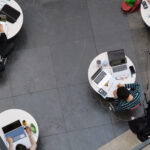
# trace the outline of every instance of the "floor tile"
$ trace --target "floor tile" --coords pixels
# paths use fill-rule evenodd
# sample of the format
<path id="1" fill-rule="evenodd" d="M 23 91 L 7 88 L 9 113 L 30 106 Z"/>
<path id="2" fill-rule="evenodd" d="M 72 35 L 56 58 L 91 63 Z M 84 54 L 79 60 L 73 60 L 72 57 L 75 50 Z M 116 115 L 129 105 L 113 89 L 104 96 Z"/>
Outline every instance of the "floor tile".
<path id="1" fill-rule="evenodd" d="M 129 128 L 128 123 L 126 122 L 120 123 L 122 122 L 115 122 L 117 123 L 113 123 L 113 130 L 116 137 L 127 131 Z"/>
<path id="2" fill-rule="evenodd" d="M 135 29 L 131 30 L 133 42 L 135 49 L 135 54 L 138 61 L 139 68 L 141 72 L 146 71 L 147 67 L 147 59 L 148 53 L 145 51 L 148 50 L 149 44 L 150 35 L 147 29 L 145 28 L 141 28 L 139 29 Z M 148 65 L 148 70 L 150 70 L 150 68 Z"/>
<path id="3" fill-rule="evenodd" d="M 79 150 L 96 150 L 101 146 L 105 144 L 114 138 L 114 136 L 113 129 L 111 125 L 104 125 L 106 126 L 102 126 L 94 128 L 89 128 L 84 130 L 72 132 L 68 133 L 71 145 L 71 149 L 74 150 L 78 149 Z"/>
<path id="4" fill-rule="evenodd" d="M 41 138 L 40 137 L 39 147 L 38 145 L 38 150 L 70 150 L 70 148 L 68 140 L 68 135 L 66 134 L 61 134 L 59 135 L 55 135 L 47 137 Z"/>
<path id="5" fill-rule="evenodd" d="M 50 1 L 45 3 L 47 4 L 43 4 L 41 1 L 41 5 L 45 13 L 45 16 L 47 20 L 47 24 L 49 28 L 48 27 L 47 34 L 49 35 L 49 39 L 50 41 L 54 40 L 58 42 L 59 41 L 63 42 L 64 41 L 72 41 L 86 38 L 91 37 L 93 36 L 92 32 L 91 27 L 88 10 L 87 4 L 86 0 L 80 0 L 74 1 L 66 0 L 63 0 L 59 1 Z"/>
<path id="6" fill-rule="evenodd" d="M 62 42 L 77 40 L 86 38 L 91 37 L 93 36 L 89 17 L 87 4 L 86 0 L 71 1 L 67 0 L 46 0 L 42 1 L 38 0 L 37 1 L 33 0 L 30 3 L 26 1 L 19 1 L 21 6 L 23 6 L 24 18 L 24 23 L 22 33 L 24 44 L 19 44 L 20 43 L 20 38 L 18 38 L 18 40 L 17 45 L 18 49 L 23 45 L 27 48 L 34 48 L 40 46 L 48 45 L 49 43 Z M 32 22 L 33 23 L 29 23 L 29 18 Z M 28 33 L 33 33 L 31 34 L 26 34 Z"/>
<path id="7" fill-rule="evenodd" d="M 0 99 L 8 97 L 11 97 L 12 95 L 11 90 L 10 81 L 9 77 L 7 73 L 8 73 L 6 69 L 6 72 L 1 73 L 0 76 Z"/>
<path id="8" fill-rule="evenodd" d="M 10 76 L 11 80 L 12 88 L 13 95 L 18 95 L 28 93 L 32 93 L 33 91 L 37 91 L 42 90 L 55 88 L 56 86 L 55 75 L 53 69 L 52 61 L 50 51 L 48 47 L 40 47 L 42 48 L 30 49 L 24 49 L 16 52 L 13 56 L 14 60 L 13 58 L 12 62 L 9 67 Z"/>
<path id="9" fill-rule="evenodd" d="M 79 40 L 70 42 L 56 43 L 57 44 L 49 47 L 51 47 L 53 63 L 56 77 L 57 81 L 57 86 L 60 87 L 69 85 L 73 85 L 75 84 L 88 82 L 88 68 L 90 64 L 90 63 L 97 54 L 96 55 L 96 50 L 92 39 L 86 39 L 84 40 Z"/>
<path id="10" fill-rule="evenodd" d="M 100 0 L 102 1 L 96 0 L 88 0 L 88 5 L 90 13 L 91 21 L 97 46 L 99 49 L 108 48 L 118 48 L 121 44 L 123 48 L 125 46 L 124 41 L 125 39 L 126 41 L 126 35 L 129 31 L 129 27 L 128 23 L 127 16 L 122 14 L 120 10 L 121 3 L 119 0 L 115 1 L 114 0 L 110 1 Z"/>
<path id="11" fill-rule="evenodd" d="M 106 124 L 111 122 L 109 114 L 109 112 L 102 107 L 100 101 L 101 98 L 94 95 L 93 95 L 91 91 L 92 89 L 87 84 L 85 85 L 80 85 L 63 88 L 60 88 L 59 91 L 62 108 L 66 124 L 67 128 L 67 131 L 70 131 L 75 129 L 79 129 L 96 126 L 99 125 Z"/>
<path id="12" fill-rule="evenodd" d="M 61 133 L 65 132 L 65 129 L 63 117 L 61 111 L 60 105 L 59 103 L 59 99 L 58 95 L 57 90 L 52 90 L 50 91 L 40 92 L 28 95 L 18 96 L 14 98 L 16 108 L 22 109 L 25 110 L 33 115 L 38 123 L 40 132 L 40 136 L 46 136 Z"/>
<path id="13" fill-rule="evenodd" d="M 130 28 L 131 29 L 139 29 L 145 27 L 144 21 L 143 20 L 141 16 L 140 10 L 138 11 L 133 13 L 129 15 L 128 16 L 128 20 Z"/>
<path id="14" fill-rule="evenodd" d="M 12 109 L 15 108 L 14 103 L 12 98 L 4 98 L 6 99 L 1 99 L 0 102 L 0 112 L 2 112 L 8 109 Z"/>
<path id="15" fill-rule="evenodd" d="M 47 24 L 47 18 L 45 17 L 43 9 L 42 9 L 38 3 L 33 0 L 29 1 L 19 1 L 20 3 L 20 7 L 21 5 L 23 9 L 24 19 L 23 26 L 20 32 L 16 38 L 16 47 L 17 49 L 34 48 L 44 46 L 49 44 L 50 43 L 49 39 L 49 35 L 47 33 L 48 29 L 49 31 Z"/>

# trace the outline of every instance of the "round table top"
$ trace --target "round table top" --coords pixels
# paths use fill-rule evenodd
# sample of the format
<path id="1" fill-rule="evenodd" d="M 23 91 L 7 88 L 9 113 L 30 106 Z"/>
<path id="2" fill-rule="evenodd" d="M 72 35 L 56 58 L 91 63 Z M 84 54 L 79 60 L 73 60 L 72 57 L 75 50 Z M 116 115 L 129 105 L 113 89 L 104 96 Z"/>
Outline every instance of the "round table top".
<path id="1" fill-rule="evenodd" d="M 147 0 L 142 0 L 145 1 L 147 3 L 148 7 L 147 9 L 144 9 L 143 4 L 142 6 L 142 2 L 141 5 L 140 10 L 142 18 L 146 25 L 150 27 L 150 5 Z"/>
<path id="2" fill-rule="evenodd" d="M 33 138 L 34 136 L 36 143 L 39 137 L 39 130 L 38 125 L 36 121 L 32 115 L 31 115 L 27 112 L 23 110 L 17 109 L 10 109 L 5 111 L 1 113 L 0 114 L 0 135 L 7 146 L 9 144 L 6 141 L 4 134 L 2 130 L 2 126 L 3 127 L 15 121 L 20 120 L 21 124 L 23 120 L 26 120 L 27 122 L 27 124 L 29 127 L 32 122 L 35 125 L 37 132 L 35 135 L 33 132 Z"/>
<path id="3" fill-rule="evenodd" d="M 6 23 L 7 31 L 6 36 L 7 34 L 7 39 L 11 39 L 13 37 L 21 30 L 23 23 L 23 13 L 21 8 L 16 1 L 12 0 L 8 1 L 7 0 L 7 5 L 8 5 L 14 8 L 20 12 L 20 16 L 19 17 L 15 23 L 11 23 L 7 21 Z"/>
<path id="4" fill-rule="evenodd" d="M 90 85 L 93 89 L 94 90 L 99 94 L 99 88 L 94 84 L 92 84 L 92 80 L 91 78 L 92 76 L 99 68 L 97 64 L 97 60 L 101 60 L 101 64 L 102 63 L 105 61 L 109 62 L 107 52 L 103 52 L 105 53 L 102 53 L 95 57 L 90 64 L 88 71 L 88 80 L 90 84 Z M 131 76 L 131 73 L 128 78 L 122 80 L 118 80 L 116 81 L 122 84 L 136 83 L 135 82 L 136 78 L 136 74 L 135 74 Z M 133 62 L 126 56 L 127 60 L 127 66 L 129 70 L 129 66 L 134 66 Z M 107 70 L 112 74 L 113 74 L 111 66 L 108 63 L 107 67 L 104 67 L 102 68 Z M 109 92 L 107 96 L 108 98 L 111 97 L 115 97 L 111 94 Z"/>

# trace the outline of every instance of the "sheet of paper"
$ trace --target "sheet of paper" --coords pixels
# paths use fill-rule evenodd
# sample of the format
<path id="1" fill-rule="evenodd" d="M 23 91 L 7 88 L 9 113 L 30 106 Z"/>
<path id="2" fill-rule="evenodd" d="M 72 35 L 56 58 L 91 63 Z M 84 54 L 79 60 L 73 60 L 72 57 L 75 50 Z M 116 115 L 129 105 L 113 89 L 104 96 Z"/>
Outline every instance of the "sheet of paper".
<path id="1" fill-rule="evenodd" d="M 118 80 L 117 82 L 113 77 L 110 79 L 104 84 L 103 89 L 108 93 L 112 95 L 115 90 L 117 89 L 117 85 L 119 84 Z"/>

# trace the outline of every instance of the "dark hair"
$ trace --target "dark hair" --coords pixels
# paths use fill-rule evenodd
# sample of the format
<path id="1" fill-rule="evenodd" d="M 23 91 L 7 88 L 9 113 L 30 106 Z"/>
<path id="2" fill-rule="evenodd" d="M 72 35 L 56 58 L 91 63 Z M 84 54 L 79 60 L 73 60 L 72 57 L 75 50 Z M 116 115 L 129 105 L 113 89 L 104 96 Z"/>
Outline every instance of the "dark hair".
<path id="1" fill-rule="evenodd" d="M 119 87 L 117 90 L 117 94 L 118 98 L 126 100 L 129 96 L 130 93 L 129 92 L 127 88 L 123 87 Z"/>
<path id="2" fill-rule="evenodd" d="M 16 150 L 27 150 L 26 146 L 22 145 L 23 144 L 19 144 L 16 146 Z"/>

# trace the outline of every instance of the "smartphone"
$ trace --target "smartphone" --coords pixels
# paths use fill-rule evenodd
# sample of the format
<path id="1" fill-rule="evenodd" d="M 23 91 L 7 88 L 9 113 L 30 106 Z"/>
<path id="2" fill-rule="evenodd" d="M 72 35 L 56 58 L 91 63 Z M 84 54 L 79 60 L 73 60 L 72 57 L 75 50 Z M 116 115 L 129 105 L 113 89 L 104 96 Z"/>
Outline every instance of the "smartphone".
<path id="1" fill-rule="evenodd" d="M 128 67 L 130 68 L 131 74 L 135 74 L 135 70 L 133 66 Z"/>
<path id="2" fill-rule="evenodd" d="M 147 9 L 148 7 L 147 3 L 144 1 L 142 3 L 144 9 Z"/>

